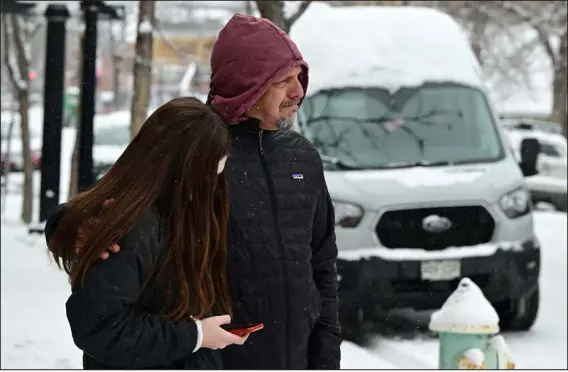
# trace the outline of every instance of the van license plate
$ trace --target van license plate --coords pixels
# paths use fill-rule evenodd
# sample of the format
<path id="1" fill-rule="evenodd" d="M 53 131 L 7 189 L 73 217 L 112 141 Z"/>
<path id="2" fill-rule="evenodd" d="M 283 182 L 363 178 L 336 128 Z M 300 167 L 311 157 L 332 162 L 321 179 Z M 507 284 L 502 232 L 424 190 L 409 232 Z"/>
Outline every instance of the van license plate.
<path id="1" fill-rule="evenodd" d="M 461 277 L 461 262 L 458 260 L 430 260 L 426 261 L 421 261 L 421 276 L 423 280 L 437 281 L 450 280 Z"/>

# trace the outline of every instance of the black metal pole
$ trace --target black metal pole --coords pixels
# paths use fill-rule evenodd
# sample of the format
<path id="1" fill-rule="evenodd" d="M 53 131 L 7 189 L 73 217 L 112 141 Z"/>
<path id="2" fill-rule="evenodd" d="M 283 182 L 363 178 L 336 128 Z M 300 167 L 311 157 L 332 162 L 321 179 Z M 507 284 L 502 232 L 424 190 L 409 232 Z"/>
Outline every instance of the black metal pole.
<path id="1" fill-rule="evenodd" d="M 65 52 L 66 30 L 66 22 L 69 17 L 69 13 L 65 5 L 50 4 L 44 13 L 47 20 L 46 48 L 44 86 L 43 134 L 41 168 L 40 204 L 39 215 L 39 222 L 45 221 L 51 211 L 59 204 L 61 151 L 62 123 L 64 94 Z"/>
<path id="2" fill-rule="evenodd" d="M 84 191 L 90 187 L 94 182 L 93 167 L 93 124 L 95 112 L 96 68 L 97 34 L 97 23 L 99 12 L 98 2 L 82 1 L 81 6 L 84 16 L 85 30 L 83 38 L 83 57 L 82 80 L 80 103 L 80 135 L 79 144 L 78 175 L 78 186 L 79 192 Z"/>

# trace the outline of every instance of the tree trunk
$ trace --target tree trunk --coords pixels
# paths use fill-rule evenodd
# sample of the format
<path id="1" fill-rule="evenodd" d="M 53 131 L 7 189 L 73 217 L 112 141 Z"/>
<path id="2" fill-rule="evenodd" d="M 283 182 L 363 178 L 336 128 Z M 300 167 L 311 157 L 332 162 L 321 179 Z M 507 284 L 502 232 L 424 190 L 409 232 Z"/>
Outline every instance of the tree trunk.
<path id="1" fill-rule="evenodd" d="M 553 105 L 552 120 L 563 126 L 563 132 L 566 137 L 567 135 L 567 101 L 568 97 L 567 90 L 568 79 L 567 62 L 568 55 L 567 50 L 568 37 L 566 32 L 564 32 L 561 38 L 557 58 L 555 58 L 553 80 Z"/>
<path id="2" fill-rule="evenodd" d="M 28 116 L 29 104 L 29 71 L 30 61 L 28 40 L 24 31 L 28 26 L 22 18 L 12 14 L 8 17 L 3 16 L 4 30 L 3 34 L 6 50 L 9 74 L 15 91 L 17 92 L 18 108 L 20 119 L 23 165 L 24 169 L 24 181 L 22 193 L 22 203 L 21 218 L 23 222 L 28 223 L 32 222 L 33 212 L 33 168 L 30 144 L 29 115 Z M 10 58 L 10 47 L 12 47 L 12 51 L 16 56 L 14 64 Z"/>
<path id="3" fill-rule="evenodd" d="M 74 146 L 71 159 L 70 170 L 69 184 L 67 200 L 69 200 L 77 194 L 78 190 L 78 179 L 79 157 L 79 148 L 81 128 L 81 99 L 78 99 L 77 105 L 76 116 L 76 126 L 75 124 L 76 132 Z M 83 40 L 84 34 L 79 35 L 79 55 L 83 55 L 82 50 Z M 76 68 L 77 72 L 77 76 L 82 77 L 82 69 L 83 65 L 82 63 L 78 63 Z"/>
<path id="4" fill-rule="evenodd" d="M 248 15 L 255 15 L 253 14 L 254 12 L 253 1 L 246 1 L 245 4 L 245 13 Z"/>
<path id="5" fill-rule="evenodd" d="M 259 11 L 262 17 L 268 19 L 281 29 L 288 33 L 288 26 L 286 20 L 284 16 L 284 1 L 256 1 L 257 8 Z"/>
<path id="6" fill-rule="evenodd" d="M 79 157 L 79 148 L 81 128 L 80 121 L 81 104 L 79 102 L 77 112 L 78 118 L 76 128 L 76 133 L 73 151 L 71 160 L 70 169 L 69 185 L 68 194 L 67 200 L 69 200 L 77 194 L 78 190 L 78 179 Z"/>
<path id="7" fill-rule="evenodd" d="M 480 13 L 477 13 L 473 20 L 471 40 L 471 45 L 475 55 L 477 58 L 480 66 L 484 66 L 483 55 L 486 27 L 487 29 L 487 17 Z"/>
<path id="8" fill-rule="evenodd" d="M 120 80 L 121 68 L 122 58 L 119 56 L 113 56 L 113 107 L 115 111 L 120 110 L 121 106 L 120 85 Z"/>
<path id="9" fill-rule="evenodd" d="M 110 49 L 112 62 L 113 74 L 113 99 L 112 106 L 115 111 L 120 109 L 120 75 L 121 71 L 122 57 L 117 49 L 119 48 L 117 39 L 112 26 L 109 33 L 110 37 Z"/>
<path id="10" fill-rule="evenodd" d="M 289 33 L 292 26 L 307 9 L 312 1 L 302 1 L 299 5 L 295 13 L 291 15 L 287 18 L 284 9 L 284 1 L 268 1 L 255 1 L 258 10 L 262 18 L 268 19 L 285 32 Z"/>
<path id="11" fill-rule="evenodd" d="M 28 112 L 29 108 L 29 102 L 28 89 L 18 91 L 19 110 L 21 130 L 22 152 L 23 157 L 24 175 L 22 210 L 21 218 L 25 223 L 29 223 L 32 221 L 33 213 L 33 202 L 34 198 L 33 191 L 33 167 L 31 154 L 30 141 L 29 118 Z"/>
<path id="12" fill-rule="evenodd" d="M 146 118 L 149 105 L 152 76 L 153 40 L 153 26 L 155 23 L 154 15 L 155 11 L 155 2 L 148 0 L 141 0 L 139 3 L 139 9 L 138 30 L 135 49 L 135 55 L 133 71 L 133 94 L 131 110 L 131 138 L 133 138 L 138 132 Z"/>

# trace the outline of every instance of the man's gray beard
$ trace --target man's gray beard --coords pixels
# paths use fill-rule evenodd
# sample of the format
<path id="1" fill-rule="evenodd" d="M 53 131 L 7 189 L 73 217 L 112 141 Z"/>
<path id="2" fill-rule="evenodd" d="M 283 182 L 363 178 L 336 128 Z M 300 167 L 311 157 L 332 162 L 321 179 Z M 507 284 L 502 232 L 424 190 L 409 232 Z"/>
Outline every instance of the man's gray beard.
<path id="1" fill-rule="evenodd" d="M 285 132 L 292 130 L 294 123 L 292 119 L 288 118 L 280 118 L 276 123 L 279 130 Z"/>

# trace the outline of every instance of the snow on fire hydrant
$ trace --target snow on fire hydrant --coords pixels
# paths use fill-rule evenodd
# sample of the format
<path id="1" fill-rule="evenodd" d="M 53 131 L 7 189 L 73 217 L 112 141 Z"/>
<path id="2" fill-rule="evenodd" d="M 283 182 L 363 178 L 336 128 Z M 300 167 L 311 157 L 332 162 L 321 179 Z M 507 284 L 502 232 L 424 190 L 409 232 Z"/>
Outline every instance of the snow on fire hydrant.
<path id="1" fill-rule="evenodd" d="M 515 365 L 510 352 L 503 337 L 499 334 L 499 317 L 495 310 L 475 283 L 468 278 L 463 278 L 456 289 L 445 302 L 441 309 L 432 314 L 429 326 L 430 330 L 438 332 L 440 345 L 439 352 L 439 369 L 514 369 Z"/>

